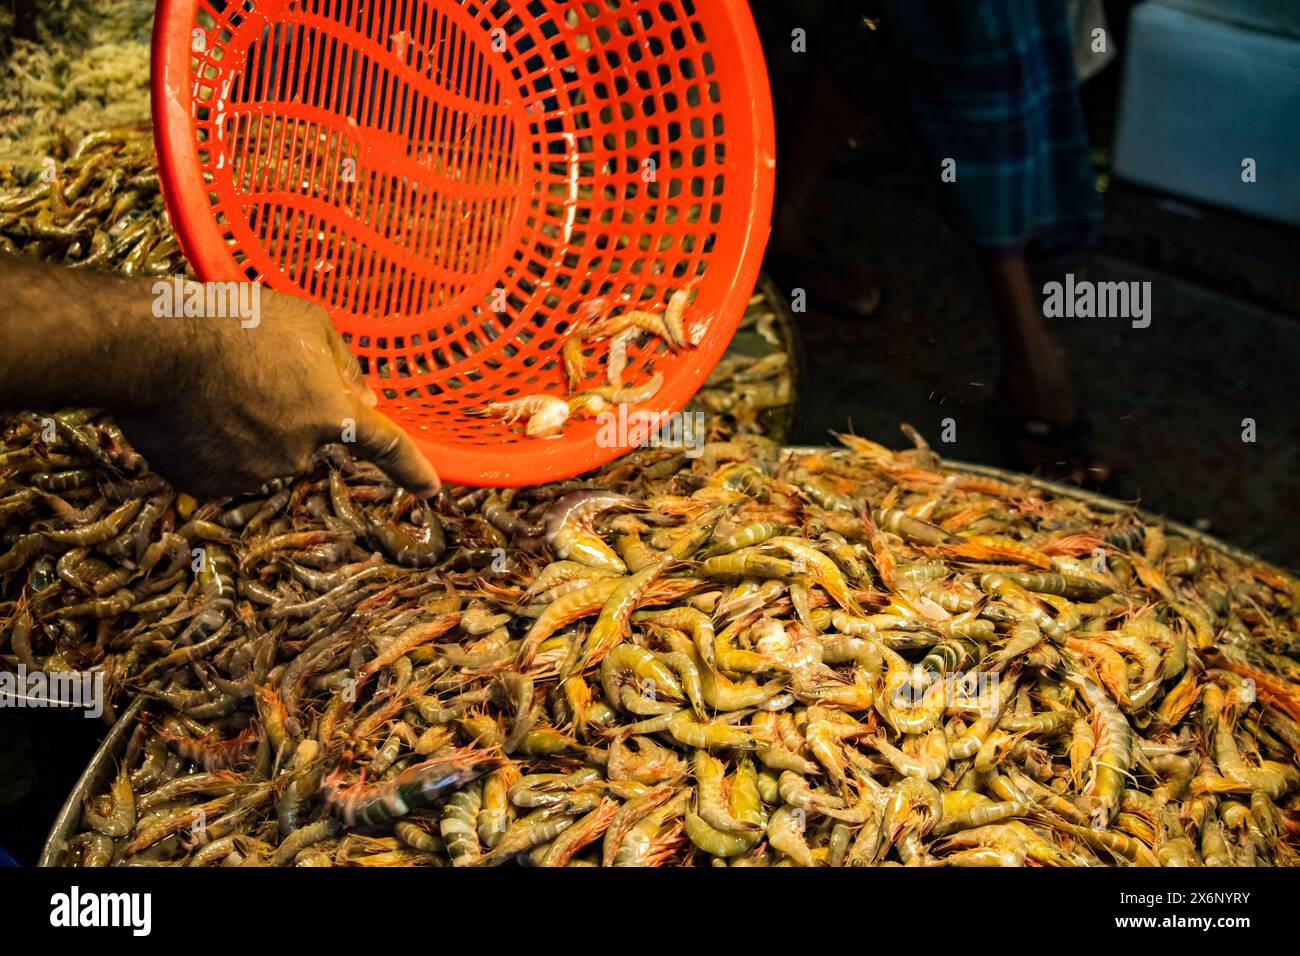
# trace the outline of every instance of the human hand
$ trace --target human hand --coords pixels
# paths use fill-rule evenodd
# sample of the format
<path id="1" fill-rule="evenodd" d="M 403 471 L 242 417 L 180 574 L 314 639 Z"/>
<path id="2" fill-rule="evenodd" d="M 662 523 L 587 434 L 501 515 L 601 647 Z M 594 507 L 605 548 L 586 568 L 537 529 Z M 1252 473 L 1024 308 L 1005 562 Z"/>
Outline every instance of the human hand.
<path id="1" fill-rule="evenodd" d="M 159 395 L 114 415 L 128 439 L 156 470 L 180 489 L 200 497 L 223 496 L 253 491 L 267 480 L 304 472 L 313 453 L 324 443 L 345 441 L 357 456 L 372 461 L 403 487 L 421 497 L 432 495 L 441 485 L 435 470 L 404 431 L 374 407 L 377 399 L 366 383 L 355 360 L 321 308 L 311 303 L 262 288 L 258 323 L 246 328 L 233 319 L 154 319 L 166 356 L 149 347 L 139 351 L 141 361 L 159 360 L 173 367 L 169 387 L 154 389 Z M 158 380 L 155 374 L 141 374 L 141 380 Z"/>

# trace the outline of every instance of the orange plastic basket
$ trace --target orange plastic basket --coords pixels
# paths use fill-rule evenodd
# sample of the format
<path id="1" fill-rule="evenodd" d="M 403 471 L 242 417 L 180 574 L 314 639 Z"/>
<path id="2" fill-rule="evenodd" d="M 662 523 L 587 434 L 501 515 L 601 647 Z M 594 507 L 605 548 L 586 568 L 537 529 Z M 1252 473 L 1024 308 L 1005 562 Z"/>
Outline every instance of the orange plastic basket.
<path id="1" fill-rule="evenodd" d="M 514 487 L 570 477 L 611 460 L 628 449 L 599 442 L 599 420 L 570 420 L 558 439 L 525 438 L 521 425 L 467 415 L 465 408 L 534 393 L 568 394 L 560 348 L 586 303 L 603 297 L 612 315 L 631 307 L 660 311 L 677 288 L 694 292 L 685 322 L 700 344 L 673 354 L 653 336 L 629 350 L 625 382 L 634 386 L 662 370 L 665 385 L 639 412 L 680 411 L 722 357 L 754 285 L 769 230 L 775 160 L 770 95 L 754 23 L 744 0 L 159 0 L 153 40 L 153 118 L 164 196 L 181 246 L 201 280 L 249 279 L 314 300 L 327 309 L 390 415 L 414 437 L 447 482 Z M 604 383 L 605 348 L 587 348 L 587 385 Z"/>

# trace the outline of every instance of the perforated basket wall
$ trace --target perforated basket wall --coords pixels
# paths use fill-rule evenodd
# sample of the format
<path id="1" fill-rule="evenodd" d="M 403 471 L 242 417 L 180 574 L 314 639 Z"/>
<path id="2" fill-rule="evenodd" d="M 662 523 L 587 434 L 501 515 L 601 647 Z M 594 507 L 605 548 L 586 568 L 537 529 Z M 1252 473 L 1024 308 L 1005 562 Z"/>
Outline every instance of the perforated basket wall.
<path id="1" fill-rule="evenodd" d="M 634 385 L 663 370 L 666 384 L 644 411 L 680 410 L 720 359 L 752 290 L 769 229 L 774 158 L 770 96 L 750 11 L 741 0 L 592 0 L 585 2 L 433 0 L 160 0 L 154 36 L 154 119 L 164 194 L 183 249 L 202 279 L 258 279 L 326 306 L 382 400 L 382 407 L 416 438 L 447 481 L 516 486 L 571 476 L 613 459 L 627 448 L 601 446 L 596 420 L 571 421 L 559 439 L 525 438 L 521 426 L 465 415 L 465 407 L 540 392 L 567 394 L 559 348 L 584 303 L 600 296 L 612 309 L 663 308 L 674 289 L 690 286 L 695 296 L 686 323 L 700 345 L 673 355 L 655 338 L 630 351 L 626 382 Z M 587 382 L 601 384 L 605 348 L 588 348 Z"/>

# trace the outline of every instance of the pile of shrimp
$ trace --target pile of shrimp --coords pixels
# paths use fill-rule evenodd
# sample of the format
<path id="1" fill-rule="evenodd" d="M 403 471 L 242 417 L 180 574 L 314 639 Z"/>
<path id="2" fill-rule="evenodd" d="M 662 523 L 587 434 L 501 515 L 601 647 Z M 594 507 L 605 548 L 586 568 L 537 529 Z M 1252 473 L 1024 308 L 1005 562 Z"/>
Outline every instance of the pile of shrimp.
<path id="1" fill-rule="evenodd" d="M 534 394 L 470 409 L 472 415 L 501 418 L 510 425 L 524 418 L 524 436 L 546 438 L 559 436 L 568 420 L 593 417 L 622 405 L 633 407 L 650 401 L 661 389 L 665 377 L 660 370 L 636 385 L 626 385 L 622 379 L 630 363 L 629 349 L 635 346 L 645 350 L 658 340 L 660 350 L 676 351 L 697 345 L 706 327 L 700 320 L 689 326 L 684 316 L 691 297 L 688 289 L 673 291 L 663 312 L 632 309 L 600 321 L 599 316 L 608 306 L 607 300 L 593 300 L 585 305 L 579 320 L 569 332 L 561 351 L 570 395 Z M 751 296 L 737 330 L 742 333 L 753 329 L 760 354 L 732 347 L 688 405 L 687 412 L 702 411 L 711 418 L 713 433 L 720 436 L 769 434 L 782 431 L 782 412 L 787 415 L 793 400 L 793 371 L 783 338 L 777 328 L 778 314 L 764 289 Z M 590 380 L 603 372 L 605 384 L 592 385 Z"/>
<path id="2" fill-rule="evenodd" d="M 36 38 L 28 41 L 15 36 L 12 4 L 0 4 L 0 169 L 7 163 L 35 164 L 60 149 L 62 141 L 102 128 L 149 121 L 150 36 L 155 6 L 147 0 L 42 0 L 36 12 Z"/>
<path id="3" fill-rule="evenodd" d="M 0 254 L 19 253 L 70 266 L 111 269 L 120 273 L 159 276 L 185 272 L 185 263 L 165 215 L 150 127 L 146 124 L 97 130 L 73 140 L 58 138 L 51 144 L 51 153 L 25 165 L 0 164 Z"/>
<path id="4" fill-rule="evenodd" d="M 793 371 L 784 336 L 779 331 L 779 318 L 765 290 L 752 295 L 738 327 L 738 333 L 744 335 L 752 332 L 760 354 L 753 354 L 755 349 L 730 348 L 688 405 L 688 411 L 700 410 L 709 415 L 726 435 L 766 435 L 779 439 L 786 436 L 795 385 Z"/>
<path id="5" fill-rule="evenodd" d="M 914 447 L 899 452 L 850 436 L 841 451 L 783 452 L 761 435 L 711 442 L 695 460 L 676 449 L 639 450 L 582 479 L 522 490 L 447 489 L 426 506 L 336 445 L 322 451 L 308 474 L 247 499 L 196 503 L 154 479 L 105 418 L 19 415 L 0 433 L 0 659 L 6 667 L 105 670 L 114 699 L 146 698 L 110 788 L 88 801 L 66 857 L 74 865 L 615 865 L 620 866 L 1291 865 L 1300 833 L 1300 582 L 1275 568 L 1239 561 L 1131 513 L 1112 514 L 1020 484 L 951 471 L 910 429 Z"/>

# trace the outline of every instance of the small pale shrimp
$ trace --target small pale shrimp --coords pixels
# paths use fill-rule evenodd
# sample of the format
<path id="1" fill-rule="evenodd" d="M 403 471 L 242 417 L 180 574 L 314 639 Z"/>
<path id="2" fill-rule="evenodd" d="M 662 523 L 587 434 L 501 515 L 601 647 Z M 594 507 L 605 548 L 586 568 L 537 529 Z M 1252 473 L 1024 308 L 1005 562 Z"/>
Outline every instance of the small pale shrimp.
<path id="1" fill-rule="evenodd" d="M 781 800 L 791 806 L 810 814 L 814 813 L 852 824 L 861 824 L 871 815 L 874 804 L 874 793 L 867 784 L 860 784 L 858 804 L 852 806 L 845 799 L 814 790 L 803 776 L 791 771 L 784 771 L 778 779 L 778 790 Z"/>
<path id="2" fill-rule="evenodd" d="M 500 679 L 513 705 L 514 713 L 509 732 L 504 738 L 501 745 L 504 753 L 511 753 L 517 748 L 534 725 L 535 721 L 532 715 L 535 686 L 532 678 L 514 671 L 508 671 L 500 675 Z"/>
<path id="3" fill-rule="evenodd" d="M 763 554 L 755 548 L 743 548 L 734 552 L 705 559 L 696 570 L 699 575 L 705 577 L 752 577 L 777 579 L 789 581 L 797 577 L 792 561 Z"/>
<path id="4" fill-rule="evenodd" d="M 680 708 L 682 689 L 671 669 L 657 659 L 653 653 L 634 644 L 623 643 L 614 647 L 605 657 L 601 665 L 601 681 L 607 701 L 639 716 L 651 716 L 673 712 Z"/>
<path id="5" fill-rule="evenodd" d="M 547 394 L 536 394 L 465 409 L 466 414 L 477 417 L 500 417 L 507 426 L 513 424 L 521 418 L 526 418 L 525 435 L 529 437 L 551 437 L 559 434 L 570 414 L 569 402 L 556 396 Z"/>
<path id="6" fill-rule="evenodd" d="M 681 825 L 674 822 L 686 813 L 691 795 L 690 790 L 682 790 L 657 809 L 652 802 L 650 811 L 643 814 L 637 823 L 627 828 L 627 820 L 611 822 L 603 848 L 606 861 L 612 857 L 613 866 L 628 867 L 657 866 L 671 857 L 676 848 Z M 651 796 L 648 792 L 644 798 L 634 798 L 628 805 Z M 611 855 L 611 837 L 616 839 Z"/>
<path id="7" fill-rule="evenodd" d="M 995 802 L 986 798 L 960 810 L 948 812 L 948 797 L 950 791 L 944 794 L 945 813 L 933 831 L 936 836 L 944 836 L 964 830 L 979 828 L 989 825 L 1002 823 L 1015 817 L 1025 816 L 1037 809 L 1033 802 L 1016 800 Z"/>
<path id="8" fill-rule="evenodd" d="M 666 781 L 680 779 L 687 771 L 687 764 L 672 748 L 658 744 L 649 736 L 636 736 L 621 730 L 610 742 L 606 775 L 610 781 L 631 781 L 648 786 L 656 786 Z M 658 732 L 666 727 L 670 717 L 663 716 L 650 719 L 663 725 L 654 730 L 646 727 L 646 732 Z"/>
<path id="9" fill-rule="evenodd" d="M 602 850 L 602 866 L 612 867 L 625 839 L 638 822 L 673 798 L 675 793 L 680 793 L 673 784 L 662 784 L 637 796 L 632 797 L 621 805 L 609 823 L 603 837 Z"/>
<path id="10" fill-rule="evenodd" d="M 553 807 L 546 807 L 536 810 L 510 825 L 496 846 L 478 858 L 477 866 L 498 866 L 510 858 L 552 841 L 572 825 L 576 819 L 574 815 L 564 812 L 567 808 L 563 803 Z"/>
<path id="11" fill-rule="evenodd" d="M 606 369 L 606 375 L 608 384 L 616 388 L 621 387 L 623 383 L 623 375 L 628 363 L 627 349 L 630 343 L 635 340 L 640 330 L 633 328 L 629 328 L 610 338 Z"/>
<path id="12" fill-rule="evenodd" d="M 738 683 L 706 667 L 700 670 L 701 693 L 704 701 L 710 708 L 719 711 L 735 711 L 750 707 L 758 707 L 775 697 L 784 689 L 784 681 L 777 679 L 761 685 L 750 678 Z M 724 660 L 727 656 L 726 651 L 718 653 L 719 658 Z"/>
<path id="13" fill-rule="evenodd" d="M 705 712 L 705 702 L 703 698 L 701 671 L 701 665 L 692 649 L 663 653 L 659 655 L 663 662 L 678 675 L 687 698 L 696 714 L 703 719 Z"/>
<path id="14" fill-rule="evenodd" d="M 783 854 L 798 866 L 811 867 L 816 866 L 816 861 L 804 835 L 806 820 L 804 811 L 783 804 L 774 814 L 769 821 L 767 829 L 769 844 L 775 849 Z"/>
<path id="15" fill-rule="evenodd" d="M 804 775 L 819 773 L 819 768 L 817 764 L 777 744 L 773 744 L 759 748 L 755 753 L 759 760 L 768 770 L 775 772 L 782 772 L 788 770 Z"/>
<path id="16" fill-rule="evenodd" d="M 490 633 L 500 626 L 510 621 L 511 615 L 503 613 L 497 614 L 492 614 L 484 603 L 475 603 L 462 613 L 459 623 L 461 629 L 471 636 L 480 636 Z"/>
<path id="17" fill-rule="evenodd" d="M 634 622 L 652 622 L 671 628 L 689 633 L 694 647 L 702 662 L 710 669 L 716 665 L 715 633 L 711 617 L 698 610 L 686 607 L 663 610 L 636 612 L 633 617 Z"/>
<path id="18" fill-rule="evenodd" d="M 999 668 L 1031 650 L 1042 641 L 1044 636 L 1041 628 L 1031 621 L 1019 620 L 1013 623 L 1008 633 L 1008 638 L 1000 649 L 987 657 L 984 663 L 990 668 Z"/>
<path id="19" fill-rule="evenodd" d="M 1012 734 L 1034 734 L 1046 736 L 1053 736 L 1063 733 L 1074 721 L 1074 713 L 1067 711 L 1023 715 L 1007 715 L 1002 717 L 998 724 L 999 728 Z"/>
<path id="20" fill-rule="evenodd" d="M 762 833 L 751 834 L 728 832 L 714 827 L 707 823 L 696 811 L 687 810 L 684 820 L 684 830 L 691 842 L 702 851 L 719 860 L 741 855 L 751 850 L 757 843 Z"/>
<path id="21" fill-rule="evenodd" d="M 751 750 L 756 749 L 769 741 L 755 734 L 755 727 L 743 728 L 719 722 L 700 723 L 689 710 L 682 710 L 669 719 L 667 729 L 674 739 L 687 746 L 701 749 L 724 748 Z"/>
<path id="22" fill-rule="evenodd" d="M 597 515 L 610 510 L 642 510 L 643 506 L 627 496 L 599 490 L 586 490 L 571 493 L 558 500 L 547 513 L 545 521 L 545 539 L 559 559 L 575 560 L 592 568 L 619 574 L 625 574 L 627 569 L 621 558 L 592 530 L 592 522 Z"/>
<path id="23" fill-rule="evenodd" d="M 648 401 L 658 393 L 664 384 L 665 376 L 662 371 L 657 371 L 642 384 L 631 386 L 620 386 L 608 385 L 591 391 L 613 405 L 637 405 Z"/>
<path id="24" fill-rule="evenodd" d="M 689 292 L 685 289 L 678 289 L 670 298 L 665 311 L 663 321 L 670 343 L 678 347 L 684 347 L 695 344 L 688 340 L 684 324 L 684 313 L 689 301 Z"/>
<path id="25" fill-rule="evenodd" d="M 842 607 L 854 614 L 862 614 L 862 610 L 853 596 L 838 566 L 829 558 L 803 539 L 792 536 L 779 536 L 767 540 L 761 547 L 781 549 L 797 563 L 801 572 L 806 574 L 819 585 Z"/>
<path id="26" fill-rule="evenodd" d="M 115 779 L 110 789 L 112 810 L 105 816 L 100 816 L 88 805 L 83 812 L 83 818 L 87 826 L 107 836 L 117 838 L 129 836 L 135 828 L 137 820 L 135 797 L 129 774 L 124 769 Z"/>
<path id="27" fill-rule="evenodd" d="M 922 737 L 912 739 L 916 741 L 915 753 L 910 753 L 898 748 L 879 738 L 869 741 L 896 771 L 905 776 L 934 780 L 943 774 L 948 762 L 948 746 L 946 736 L 941 727 L 935 727 Z"/>
<path id="28" fill-rule="evenodd" d="M 993 824 L 959 831 L 943 839 L 938 847 L 942 852 L 956 847 L 956 852 L 946 854 L 937 861 L 938 865 L 957 866 L 1023 866 L 1028 855 L 1024 839 L 1017 830 L 1005 825 Z"/>
<path id="29" fill-rule="evenodd" d="M 605 797 L 597 807 L 589 812 L 561 834 L 546 847 L 538 865 L 545 867 L 564 867 L 578 851 L 601 837 L 606 831 L 620 807 L 618 801 Z"/>
<path id="30" fill-rule="evenodd" d="M 571 396 L 567 401 L 570 416 L 576 420 L 594 418 L 608 410 L 609 404 L 603 396 L 595 392 L 582 392 Z"/>
<path id="31" fill-rule="evenodd" d="M 1066 674 L 1066 679 L 1079 688 L 1091 708 L 1090 719 L 1095 741 L 1087 792 L 1096 809 L 1105 815 L 1108 824 L 1113 822 L 1119 808 L 1119 801 L 1123 791 L 1131 760 L 1133 733 L 1124 715 L 1107 694 L 1087 677 L 1075 671 Z"/>
<path id="32" fill-rule="evenodd" d="M 86 525 L 66 530 L 40 532 L 36 537 L 49 547 L 69 546 L 76 547 L 88 547 L 100 544 L 120 534 L 136 516 L 144 504 L 143 500 L 136 499 L 125 503 L 105 517 Z"/>
<path id="33" fill-rule="evenodd" d="M 1068 821 L 1082 825 L 1090 822 L 1090 818 L 1072 802 L 1050 788 L 1013 768 L 1007 768 L 1005 773 L 996 773 L 990 780 L 990 791 L 1004 801 L 1032 801 Z"/>
<path id="34" fill-rule="evenodd" d="M 864 726 L 850 718 L 843 723 L 829 716 L 839 712 L 818 706 L 809 710 L 826 716 L 811 717 L 803 728 L 804 739 L 808 749 L 837 785 L 844 786 L 847 780 L 846 754 L 842 741 L 862 732 Z M 780 716 L 777 723 L 778 729 L 784 731 L 782 737 L 786 747 L 796 752 L 800 746 L 796 735 L 793 740 L 787 728 L 792 729 L 786 717 Z"/>
<path id="35" fill-rule="evenodd" d="M 522 597 L 522 604 L 546 594 L 559 586 L 577 583 L 585 586 L 597 578 L 614 576 L 622 571 L 594 568 L 576 561 L 558 560 L 547 565 L 528 586 Z M 552 603 L 543 599 L 543 603 Z"/>
<path id="36" fill-rule="evenodd" d="M 602 607 L 623 579 L 619 577 L 607 577 L 595 581 L 577 590 L 567 594 L 550 604 L 535 621 L 521 643 L 516 665 L 523 670 L 529 667 L 538 648 L 543 642 L 562 627 L 598 610 Z"/>
<path id="37" fill-rule="evenodd" d="M 610 650 L 621 642 L 626 634 L 631 614 L 646 592 L 662 574 L 668 563 L 661 560 L 624 578 L 615 579 L 617 584 L 604 604 L 597 620 L 583 642 L 575 641 L 574 649 L 583 652 L 578 664 L 579 672 L 601 661 Z"/>
<path id="38" fill-rule="evenodd" d="M 875 701 L 875 689 L 869 681 L 848 681 L 828 668 L 819 665 L 815 667 L 796 667 L 792 674 L 792 692 L 802 699 L 849 711 L 862 711 L 871 709 Z"/>
<path id="39" fill-rule="evenodd" d="M 698 556 L 703 559 L 733 553 L 744 548 L 752 547 L 784 533 L 786 529 L 784 525 L 773 521 L 754 521 L 743 525 L 724 538 L 714 540 Z"/>
<path id="40" fill-rule="evenodd" d="M 869 815 L 857 832 L 849 849 L 846 864 L 851 867 L 868 866 L 874 864 L 882 850 L 881 839 L 883 832 L 885 791 L 873 794 Z"/>
<path id="41" fill-rule="evenodd" d="M 510 820 L 510 805 L 509 792 L 520 775 L 514 764 L 506 764 L 493 770 L 484 778 L 479 812 L 476 821 L 476 831 L 482 845 L 490 849 L 496 845 L 508 827 Z"/>
<path id="42" fill-rule="evenodd" d="M 1070 778 L 1076 788 L 1082 786 L 1086 779 L 1091 758 L 1095 745 L 1095 737 L 1090 721 L 1086 719 L 1080 718 L 1074 721 L 1071 738 L 1067 751 L 1070 764 Z"/>
<path id="43" fill-rule="evenodd" d="M 1092 826 L 1080 826 L 1047 815 L 1042 821 L 1057 831 L 1074 837 L 1094 849 L 1104 850 L 1139 866 L 1157 867 L 1161 864 L 1155 853 L 1141 841 L 1115 830 L 1100 829 Z"/>
<path id="44" fill-rule="evenodd" d="M 288 865 L 303 851 L 315 844 L 334 836 L 342 826 L 336 819 L 325 817 L 296 830 L 285 838 L 276 849 L 271 859 L 271 865 L 279 867 Z"/>
<path id="45" fill-rule="evenodd" d="M 434 835 L 419 824 L 409 819 L 394 821 L 393 827 L 394 833 L 405 845 L 426 852 L 433 852 L 441 849 L 445 849 L 445 845 L 439 836 Z"/>
<path id="46" fill-rule="evenodd" d="M 1028 591 L 1059 596 L 1075 601 L 1092 602 L 1113 593 L 1114 588 L 1111 584 L 1093 577 L 1065 573 L 1047 572 L 1027 572 L 1007 571 L 1002 573 L 1004 577 Z"/>
<path id="47" fill-rule="evenodd" d="M 481 853 L 477 831 L 477 821 L 482 805 L 482 783 L 475 781 L 454 793 L 448 800 L 439 821 L 439 829 L 453 866 L 473 865 Z"/>
<path id="48" fill-rule="evenodd" d="M 578 330 L 574 330 L 565 341 L 562 347 L 562 357 L 568 386 L 571 392 L 580 388 L 585 376 L 585 369 L 586 357 L 584 353 L 584 342 Z"/>
<path id="49" fill-rule="evenodd" d="M 694 768 L 697 784 L 696 811 L 702 821 L 715 830 L 733 834 L 738 833 L 743 834 L 761 830 L 759 823 L 752 819 L 740 819 L 730 806 L 735 802 L 734 788 L 740 785 L 736 780 L 727 785 L 725 764 L 704 750 L 697 750 L 694 759 Z M 750 785 L 756 788 L 757 784 L 751 780 Z M 744 849 L 753 847 L 752 843 Z M 733 794 L 728 798 L 729 790 Z M 753 772 L 750 764 L 751 777 Z"/>
<path id="50" fill-rule="evenodd" d="M 1300 783 L 1300 776 L 1295 767 L 1264 759 L 1258 767 L 1254 767 L 1243 758 L 1237 744 L 1225 710 L 1219 714 L 1214 736 L 1214 748 L 1215 760 L 1221 774 L 1237 784 L 1262 792 L 1271 799 L 1276 800 Z"/>
<path id="51" fill-rule="evenodd" d="M 942 817 L 943 803 L 942 795 L 929 783 L 917 777 L 903 777 L 883 792 L 885 813 L 883 825 L 892 843 L 905 830 L 914 828 L 922 835 L 928 834 Z"/>
<path id="52" fill-rule="evenodd" d="M 750 852 L 763 837 L 765 818 L 758 776 L 752 763 L 747 759 L 742 762 L 730 784 L 730 791 L 723 805 L 721 792 L 715 792 L 706 799 L 704 783 L 701 779 L 695 811 L 688 811 L 685 821 L 685 828 L 688 838 L 703 851 L 717 858 L 733 858 Z M 721 777 L 722 768 L 719 762 L 714 776 Z M 714 824 L 726 821 L 730 827 L 719 827 Z"/>
<path id="53" fill-rule="evenodd" d="M 880 530 L 892 532 L 911 544 L 926 546 L 937 546 L 961 541 L 961 538 L 929 522 L 893 508 L 877 508 L 872 513 L 873 520 Z"/>
<path id="54" fill-rule="evenodd" d="M 879 645 L 873 639 L 843 635 L 832 635 L 823 638 L 822 649 L 822 661 L 827 664 L 839 664 L 851 662 L 857 666 L 861 672 L 873 677 L 879 674 L 883 667 L 884 658 Z"/>
<path id="55" fill-rule="evenodd" d="M 628 330 L 635 330 L 648 332 L 663 339 L 674 351 L 680 347 L 665 322 L 665 315 L 661 313 L 652 313 L 644 310 L 632 309 L 619 316 L 604 321 L 591 327 L 584 335 L 588 338 L 606 338 L 618 335 Z"/>
<path id="56" fill-rule="evenodd" d="M 1161 867 L 1200 867 L 1202 863 L 1195 845 L 1189 837 L 1185 835 L 1165 840 L 1157 850 L 1157 857 Z"/>
<path id="57" fill-rule="evenodd" d="M 915 687 L 913 670 L 904 659 L 891 649 L 882 645 L 886 663 L 886 674 L 883 692 L 875 697 L 875 705 L 882 718 L 899 734 L 919 734 L 927 732 L 937 724 L 945 710 L 946 696 L 944 681 L 935 681 L 922 688 Z"/>

